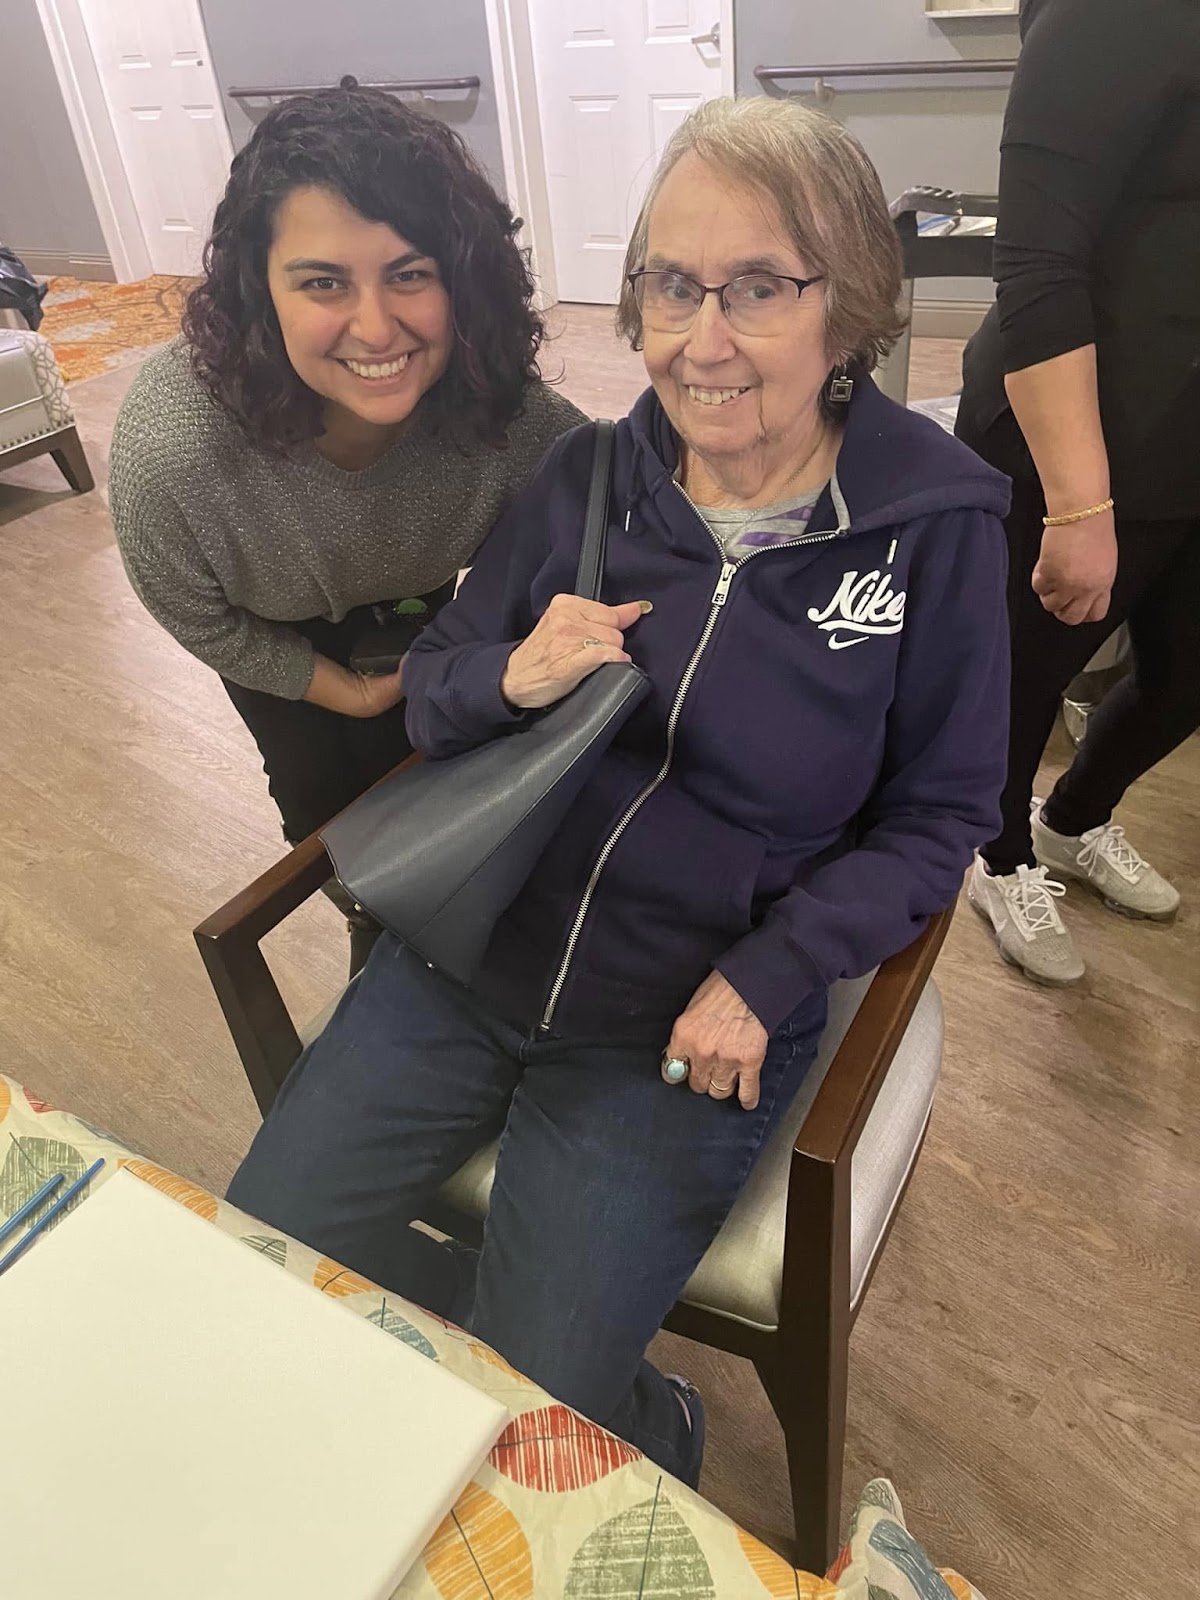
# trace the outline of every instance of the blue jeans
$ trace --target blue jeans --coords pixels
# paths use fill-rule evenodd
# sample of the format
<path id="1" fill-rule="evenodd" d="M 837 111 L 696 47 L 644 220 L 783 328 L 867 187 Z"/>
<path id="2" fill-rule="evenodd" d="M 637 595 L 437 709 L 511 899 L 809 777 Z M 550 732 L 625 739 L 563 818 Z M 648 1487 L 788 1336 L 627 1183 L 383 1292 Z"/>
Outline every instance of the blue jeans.
<path id="1" fill-rule="evenodd" d="M 523 1031 L 482 1011 L 465 992 L 440 977 L 390 936 L 383 937 L 327 1027 L 294 1068 L 229 1188 L 230 1202 L 384 1286 L 459 1322 L 551 1394 L 631 1442 L 662 1467 L 694 1485 L 700 1457 L 673 1388 L 644 1358 L 644 1351 L 726 1217 L 775 1121 L 791 1099 L 814 1056 L 825 1017 L 825 995 L 814 996 L 769 1042 L 755 1111 L 663 1083 L 657 1049 Z M 408 1226 L 441 1183 L 496 1134 L 501 1134 L 491 1205 L 473 1284 L 464 1296 L 462 1256 Z"/>

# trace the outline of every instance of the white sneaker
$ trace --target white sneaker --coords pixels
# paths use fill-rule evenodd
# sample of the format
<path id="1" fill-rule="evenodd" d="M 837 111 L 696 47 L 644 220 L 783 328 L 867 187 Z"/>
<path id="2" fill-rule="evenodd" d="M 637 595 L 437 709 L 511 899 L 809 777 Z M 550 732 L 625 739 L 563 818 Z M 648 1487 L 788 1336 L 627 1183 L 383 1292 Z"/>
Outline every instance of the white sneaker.
<path id="1" fill-rule="evenodd" d="M 1062 922 L 1054 902 L 1066 893 L 1065 886 L 1047 878 L 1044 865 L 1032 869 L 1023 864 L 1010 875 L 991 875 L 981 857 L 976 855 L 968 887 L 968 899 L 977 912 L 992 923 L 1002 957 L 1037 982 L 1058 987 L 1079 981 L 1086 969 L 1070 936 Z"/>
<path id="2" fill-rule="evenodd" d="M 1112 823 L 1090 830 L 1076 837 L 1062 835 L 1050 829 L 1042 819 L 1042 802 L 1034 798 L 1031 814 L 1033 845 L 1038 861 L 1059 875 L 1079 879 L 1095 891 L 1109 908 L 1131 917 L 1169 922 L 1175 915 L 1181 899 L 1178 891 L 1138 854 L 1127 839 L 1123 828 Z"/>

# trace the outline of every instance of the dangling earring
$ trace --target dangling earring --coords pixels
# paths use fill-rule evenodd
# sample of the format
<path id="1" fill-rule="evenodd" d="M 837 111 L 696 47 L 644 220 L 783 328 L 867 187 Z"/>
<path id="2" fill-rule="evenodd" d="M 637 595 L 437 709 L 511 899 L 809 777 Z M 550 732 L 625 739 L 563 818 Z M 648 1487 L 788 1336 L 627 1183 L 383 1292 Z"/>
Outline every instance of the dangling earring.
<path id="1" fill-rule="evenodd" d="M 855 385 L 854 381 L 848 374 L 847 368 L 843 365 L 830 380 L 827 393 L 831 404 L 847 404 L 852 397 Z"/>

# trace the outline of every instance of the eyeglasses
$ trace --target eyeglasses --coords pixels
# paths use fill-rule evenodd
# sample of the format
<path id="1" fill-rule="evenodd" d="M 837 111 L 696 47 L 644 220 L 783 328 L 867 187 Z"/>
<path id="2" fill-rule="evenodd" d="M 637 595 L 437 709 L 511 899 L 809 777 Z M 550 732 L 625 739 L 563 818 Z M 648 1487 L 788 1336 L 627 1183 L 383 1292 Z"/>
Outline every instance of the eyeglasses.
<path id="1" fill-rule="evenodd" d="M 640 269 L 627 276 L 646 326 L 657 332 L 684 332 L 690 327 L 709 293 L 717 295 L 723 312 L 733 328 L 743 333 L 768 335 L 785 330 L 804 289 L 823 280 L 820 276 L 803 279 L 760 272 L 744 274 L 719 286 L 705 286 L 680 271 L 660 269 Z"/>

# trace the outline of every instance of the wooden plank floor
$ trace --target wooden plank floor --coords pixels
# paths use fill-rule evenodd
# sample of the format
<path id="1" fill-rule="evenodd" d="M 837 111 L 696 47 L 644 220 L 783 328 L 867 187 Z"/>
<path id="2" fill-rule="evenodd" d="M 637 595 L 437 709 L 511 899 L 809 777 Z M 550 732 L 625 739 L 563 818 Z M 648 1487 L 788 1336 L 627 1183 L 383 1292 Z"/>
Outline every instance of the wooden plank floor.
<path id="1" fill-rule="evenodd" d="M 1085 983 L 1065 993 L 1033 989 L 999 962 L 984 928 L 964 904 L 939 969 L 948 1027 L 944 1080 L 925 1154 L 853 1338 L 847 1493 L 880 1471 L 896 1480 L 918 1534 L 942 1562 L 958 1565 L 994 1600 L 1193 1592 L 1200 1566 L 1200 1403 L 1198 1399 L 1200 1224 L 1200 912 L 1200 742 L 1194 740 L 1135 788 L 1120 820 L 1185 893 L 1184 912 L 1170 928 L 1126 923 L 1073 888 L 1064 906 L 1090 965 Z M 0 477 L 0 1069 L 199 1182 L 220 1190 L 252 1135 L 257 1115 L 190 939 L 191 926 L 280 854 L 280 834 L 251 743 L 214 677 L 178 649 L 143 612 L 126 585 L 101 494 L 70 496 L 47 457 Z M 789 1513 L 782 1443 L 748 1365 L 662 1336 L 657 1359 L 701 1383 L 711 1417 L 705 1492 L 745 1526 L 786 1549 Z M 617 416 L 641 387 L 640 364 L 612 340 L 606 313 L 576 308 L 561 314 L 543 365 L 585 409 Z M 268 951 L 290 1002 L 309 1014 L 340 984 L 347 951 L 336 912 L 318 899 L 273 937 Z M 103 485 L 109 431 L 132 368 L 89 381 L 73 391 L 88 452 Z M 914 395 L 953 389 L 959 347 L 944 341 L 917 341 Z M 1050 748 L 1047 778 L 1067 757 L 1062 739 Z"/>

